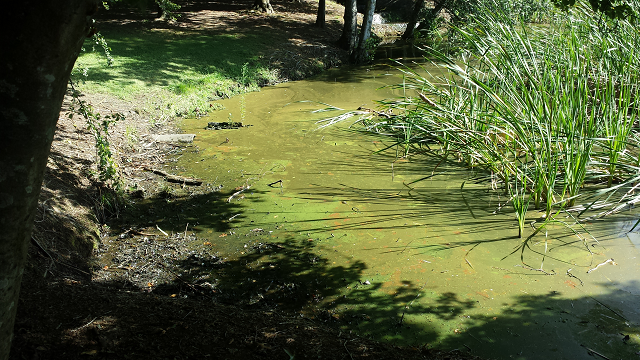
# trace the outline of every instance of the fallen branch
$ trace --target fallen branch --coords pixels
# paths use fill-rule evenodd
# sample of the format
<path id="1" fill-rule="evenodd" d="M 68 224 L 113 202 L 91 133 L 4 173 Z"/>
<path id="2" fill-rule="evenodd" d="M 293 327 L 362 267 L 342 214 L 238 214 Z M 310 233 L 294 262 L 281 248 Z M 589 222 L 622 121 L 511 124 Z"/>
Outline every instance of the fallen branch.
<path id="1" fill-rule="evenodd" d="M 175 175 L 169 174 L 161 170 L 149 168 L 150 167 L 145 167 L 144 169 L 153 173 L 164 177 L 166 181 L 176 183 L 187 185 L 193 185 L 198 186 L 202 184 L 203 180 L 193 178 L 189 178 Z"/>

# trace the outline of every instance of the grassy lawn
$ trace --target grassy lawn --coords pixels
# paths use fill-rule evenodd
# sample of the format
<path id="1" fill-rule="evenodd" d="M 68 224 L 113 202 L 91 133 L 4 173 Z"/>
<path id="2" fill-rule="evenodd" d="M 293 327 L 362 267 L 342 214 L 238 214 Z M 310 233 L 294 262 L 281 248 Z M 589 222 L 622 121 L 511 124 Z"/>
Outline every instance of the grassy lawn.
<path id="1" fill-rule="evenodd" d="M 209 101 L 247 91 L 255 91 L 261 86 L 278 82 L 277 73 L 269 68 L 264 56 L 265 45 L 269 40 L 266 32 L 249 34 L 183 34 L 165 30 L 154 30 L 134 33 L 130 31 L 114 29 L 105 35 L 113 61 L 110 66 L 101 46 L 88 39 L 74 69 L 73 78 L 84 92 L 109 94 L 126 101 L 138 102 L 142 99 L 149 111 L 162 107 L 169 111 L 167 115 L 188 115 L 206 109 Z"/>
<path id="2" fill-rule="evenodd" d="M 249 4 L 241 4 L 237 10 L 199 8 L 184 12 L 177 22 L 157 21 L 144 14 L 107 12 L 103 21 L 98 21 L 98 27 L 106 42 L 107 52 L 95 37 L 87 39 L 73 71 L 72 79 L 83 94 L 113 97 L 128 103 L 138 112 L 145 112 L 153 122 L 179 116 L 197 116 L 209 110 L 211 101 L 249 91 L 257 91 L 262 86 L 303 78 L 340 63 L 342 54 L 331 43 L 338 37 L 341 26 L 338 21 L 332 21 L 329 27 L 321 30 L 313 26 L 315 19 L 315 3 L 303 2 L 295 5 L 280 5 L 277 14 L 269 15 L 248 11 Z M 340 5 L 331 4 L 331 13 L 342 12 Z"/>

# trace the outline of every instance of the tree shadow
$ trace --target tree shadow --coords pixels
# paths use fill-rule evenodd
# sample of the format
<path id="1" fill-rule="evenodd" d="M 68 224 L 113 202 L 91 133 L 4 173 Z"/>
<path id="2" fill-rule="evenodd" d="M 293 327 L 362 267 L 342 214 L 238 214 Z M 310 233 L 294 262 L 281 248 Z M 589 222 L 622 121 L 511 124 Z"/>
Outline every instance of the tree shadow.
<path id="1" fill-rule="evenodd" d="M 636 281 L 611 287 L 600 296 L 576 292 L 564 297 L 557 291 L 542 295 L 515 294 L 498 309 L 488 309 L 486 315 L 482 314 L 483 303 L 453 291 L 432 289 L 427 285 L 405 280 L 386 282 L 364 279 L 364 273 L 372 265 L 345 257 L 342 265 L 329 260 L 319 242 L 297 233 L 281 233 L 278 237 L 264 230 L 247 233 L 234 235 L 240 250 L 235 256 L 222 257 L 191 233 L 171 235 L 165 238 L 141 235 L 113 240 L 105 261 L 93 267 L 93 283 L 61 282 L 26 286 L 16 327 L 17 337 L 13 358 L 36 353 L 46 359 L 60 353 L 72 359 L 88 352 L 100 358 L 112 358 L 124 353 L 137 357 L 145 353 L 161 357 L 187 358 L 213 352 L 250 359 L 296 351 L 303 358 L 310 358 L 319 345 L 310 340 L 318 337 L 319 327 L 337 329 L 328 336 L 340 341 L 333 348 L 347 341 L 371 345 L 369 338 L 399 344 L 463 350 L 469 354 L 500 358 L 536 359 L 540 358 L 585 359 L 596 353 L 612 358 L 631 358 L 640 350 L 639 313 L 632 306 L 621 309 L 620 304 L 637 304 L 640 291 Z M 42 292 L 47 292 L 48 304 L 56 306 L 61 302 L 75 311 L 63 311 L 48 319 L 50 310 L 39 305 Z M 57 341 L 39 341 L 40 331 L 51 331 Z M 348 346 L 343 356 L 363 351 L 354 344 Z M 442 321 L 456 324 L 454 328 L 444 328 L 437 324 Z M 212 194 L 192 201 L 211 200 Z M 365 338 L 358 339 L 348 334 L 352 331 Z M 185 200 L 181 207 L 189 207 L 189 200 Z M 41 316 L 37 327 L 33 319 Z M 239 211 L 236 206 L 228 211 Z"/>
<path id="2" fill-rule="evenodd" d="M 187 79 L 180 75 L 181 72 L 195 72 L 203 75 L 218 74 L 219 78 L 207 80 L 220 82 L 226 80 L 242 83 L 247 71 L 258 71 L 261 66 L 279 70 L 283 78 L 295 80 L 317 73 L 324 67 L 336 66 L 328 58 L 340 58 L 346 56 L 339 49 L 325 45 L 339 30 L 338 24 L 331 21 L 326 29 L 314 29 L 314 24 L 301 21 L 294 15 L 300 13 L 315 14 L 315 9 L 310 2 L 295 2 L 276 5 L 277 15 L 271 16 L 248 12 L 253 1 L 193 1 L 183 5 L 184 15 L 175 22 L 153 21 L 153 12 L 140 11 L 138 7 L 121 5 L 100 13 L 98 25 L 117 59 L 110 71 L 92 65 L 87 80 L 93 82 L 115 82 L 125 85 L 142 84 L 147 85 L 178 86 L 182 80 L 187 85 L 199 86 L 203 84 L 189 84 Z M 265 74 L 259 85 L 268 85 L 272 80 Z M 84 48 L 97 48 L 88 40 Z M 212 94 L 211 100 L 228 95 Z M 334 52 L 336 56 L 326 57 L 327 52 Z"/>
<path id="3" fill-rule="evenodd" d="M 458 332 L 444 338 L 441 343 L 444 348 L 454 348 L 462 345 L 485 357 L 500 348 L 501 358 L 535 359 L 544 358 L 567 359 L 590 359 L 594 356 L 608 358 L 634 358 L 640 349 L 640 319 L 638 311 L 619 311 L 619 306 L 627 302 L 638 303 L 638 281 L 632 280 L 626 286 L 631 292 L 616 290 L 600 295 L 589 295 L 582 292 L 579 296 L 567 298 L 554 290 L 545 295 L 531 295 L 523 294 L 513 296 L 509 302 L 503 304 L 500 315 L 477 315 L 460 318 Z"/>

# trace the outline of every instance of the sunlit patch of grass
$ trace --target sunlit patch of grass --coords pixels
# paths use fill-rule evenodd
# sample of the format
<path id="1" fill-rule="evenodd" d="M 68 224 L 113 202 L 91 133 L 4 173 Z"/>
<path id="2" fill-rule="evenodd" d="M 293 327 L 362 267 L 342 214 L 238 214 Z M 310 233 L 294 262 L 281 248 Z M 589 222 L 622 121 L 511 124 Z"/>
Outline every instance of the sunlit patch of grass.
<path id="1" fill-rule="evenodd" d="M 74 69 L 73 76 L 84 92 L 108 94 L 126 100 L 145 98 L 152 107 L 144 109 L 161 117 L 196 115 L 206 110 L 210 101 L 250 91 L 256 91 L 261 86 L 277 83 L 278 77 L 263 58 L 264 44 L 269 42 L 269 32 L 230 35 L 226 34 L 180 33 L 165 31 L 144 31 L 132 32 L 126 29 L 113 28 L 103 32 L 113 58 L 113 64 L 108 66 L 100 47 L 87 41 Z"/>

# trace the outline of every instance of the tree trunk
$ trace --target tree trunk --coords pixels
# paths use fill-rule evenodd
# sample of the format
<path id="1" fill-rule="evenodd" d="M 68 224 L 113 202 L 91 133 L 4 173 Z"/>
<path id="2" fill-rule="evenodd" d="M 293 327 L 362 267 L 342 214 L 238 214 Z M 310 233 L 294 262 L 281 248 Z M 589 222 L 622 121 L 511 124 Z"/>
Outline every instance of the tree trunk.
<path id="1" fill-rule="evenodd" d="M 438 16 L 439 12 L 445 7 L 446 1 L 447 0 L 441 0 L 437 1 L 433 1 L 435 6 L 434 8 L 430 10 L 432 19 Z M 412 29 L 410 34 L 406 34 L 410 30 L 409 25 L 402 37 L 403 40 L 409 40 L 413 39 L 413 35 L 416 28 L 415 24 Z M 424 23 L 417 25 L 417 29 L 419 30 L 426 27 Z"/>
<path id="2" fill-rule="evenodd" d="M 163 8 L 158 1 L 155 2 L 155 6 L 157 13 L 156 18 L 160 19 L 163 18 L 164 14 L 164 10 Z"/>
<path id="3" fill-rule="evenodd" d="M 356 0 L 347 0 L 345 4 L 344 17 L 344 25 L 342 34 L 340 38 L 338 39 L 337 44 L 340 48 L 347 50 L 351 53 L 355 48 L 357 32 L 357 4 Z"/>
<path id="4" fill-rule="evenodd" d="M 319 4 L 318 8 L 316 24 L 317 27 L 324 28 L 325 26 L 326 5 L 326 0 L 319 0 Z"/>
<path id="5" fill-rule="evenodd" d="M 414 37 L 414 31 L 416 27 L 420 13 L 424 7 L 425 0 L 416 0 L 413 11 L 408 22 L 407 27 L 401 38 L 404 40 L 412 40 Z"/>
<path id="6" fill-rule="evenodd" d="M 0 147 L 0 360 L 6 360 L 9 355 L 20 285 L 44 172 L 50 148 L 70 74 L 81 47 L 92 26 L 91 16 L 98 10 L 98 2 L 94 0 L 22 0 L 6 2 L 3 6 L 4 20 L 0 26 L 0 46 L 3 50 L 0 56 L 0 132 L 3 136 Z"/>
<path id="7" fill-rule="evenodd" d="M 254 0 L 254 3 L 251 9 L 260 10 L 269 14 L 274 12 L 272 5 L 270 4 L 270 0 Z"/>
<path id="8" fill-rule="evenodd" d="M 364 63 L 368 60 L 369 56 L 369 49 L 367 49 L 367 43 L 370 37 L 373 18 L 374 12 L 376 5 L 376 0 L 367 0 L 366 9 L 365 8 L 364 18 L 361 30 L 357 48 L 351 55 L 351 61 L 356 64 Z"/>

